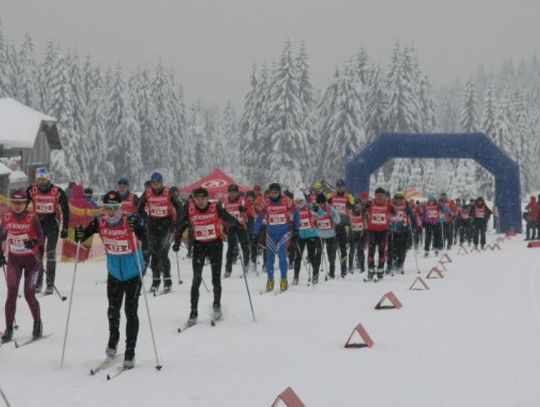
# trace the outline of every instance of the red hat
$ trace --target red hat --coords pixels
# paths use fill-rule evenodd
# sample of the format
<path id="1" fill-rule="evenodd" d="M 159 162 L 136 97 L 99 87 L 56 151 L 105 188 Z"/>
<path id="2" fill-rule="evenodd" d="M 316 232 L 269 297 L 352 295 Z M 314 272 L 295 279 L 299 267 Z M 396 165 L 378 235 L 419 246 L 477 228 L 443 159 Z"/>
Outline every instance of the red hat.
<path id="1" fill-rule="evenodd" d="M 22 190 L 15 190 L 11 192 L 10 197 L 11 201 L 22 202 L 26 202 L 27 200 L 27 194 Z"/>
<path id="2" fill-rule="evenodd" d="M 369 196 L 368 192 L 364 191 L 363 191 L 359 193 L 359 198 L 362 200 L 366 200 L 370 197 Z"/>
<path id="3" fill-rule="evenodd" d="M 261 191 L 262 189 L 261 185 L 257 184 L 256 183 L 253 187 L 253 190 L 256 191 Z"/>

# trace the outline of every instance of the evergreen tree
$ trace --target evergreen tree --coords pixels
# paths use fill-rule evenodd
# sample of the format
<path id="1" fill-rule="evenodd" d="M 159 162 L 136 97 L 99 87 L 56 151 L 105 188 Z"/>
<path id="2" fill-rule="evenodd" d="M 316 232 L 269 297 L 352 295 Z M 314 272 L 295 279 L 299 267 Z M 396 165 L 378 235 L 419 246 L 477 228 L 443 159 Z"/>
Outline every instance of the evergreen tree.
<path id="1" fill-rule="evenodd" d="M 8 83 L 8 79 L 9 75 L 7 59 L 7 41 L 1 20 L 0 21 L 0 98 L 4 97 L 9 96 Z"/>
<path id="2" fill-rule="evenodd" d="M 460 116 L 459 120 L 460 126 L 460 130 L 466 133 L 473 133 L 477 131 L 477 122 L 478 106 L 476 96 L 476 90 L 473 81 L 468 81 L 465 86 L 465 91 L 460 111 Z"/>
<path id="3" fill-rule="evenodd" d="M 370 71 L 370 74 L 367 80 L 365 122 L 366 144 L 370 144 L 378 136 L 385 130 L 385 123 L 384 119 L 387 109 L 387 97 L 384 86 L 384 81 L 382 69 L 379 65 L 374 65 Z"/>
<path id="4" fill-rule="evenodd" d="M 36 82 L 37 74 L 36 65 L 34 55 L 34 47 L 32 39 L 28 33 L 26 33 L 19 54 L 18 77 L 17 100 L 26 105 L 35 109 L 39 109 L 37 86 Z"/>

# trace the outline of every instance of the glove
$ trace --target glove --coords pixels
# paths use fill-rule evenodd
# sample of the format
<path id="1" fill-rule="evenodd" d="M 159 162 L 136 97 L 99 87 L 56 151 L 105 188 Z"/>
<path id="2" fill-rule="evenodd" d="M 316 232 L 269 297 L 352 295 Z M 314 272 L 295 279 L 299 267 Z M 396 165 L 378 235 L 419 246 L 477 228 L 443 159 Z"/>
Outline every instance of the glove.
<path id="1" fill-rule="evenodd" d="M 318 212 L 319 210 L 319 206 L 317 204 L 313 204 L 312 207 L 312 208 L 314 212 Z"/>
<path id="2" fill-rule="evenodd" d="M 37 244 L 37 241 L 35 240 L 31 240 L 26 239 L 23 243 L 25 248 L 30 250 L 34 248 Z"/>
<path id="3" fill-rule="evenodd" d="M 67 228 L 66 230 L 65 228 L 61 230 L 60 237 L 62 239 L 64 239 L 68 237 L 68 233 Z"/>
<path id="4" fill-rule="evenodd" d="M 78 225 L 75 229 L 75 241 L 78 242 L 82 241 L 84 236 L 84 229 L 82 225 Z"/>
<path id="5" fill-rule="evenodd" d="M 179 251 L 180 249 L 180 244 L 179 242 L 175 242 L 172 247 L 172 249 L 175 253 Z"/>
<path id="6" fill-rule="evenodd" d="M 7 264 L 6 259 L 4 255 L 5 254 L 0 254 L 0 267 L 4 267 Z"/>
<path id="7" fill-rule="evenodd" d="M 243 212 L 247 212 L 247 208 L 245 206 L 241 205 L 239 207 L 239 211 L 243 213 Z"/>
<path id="8" fill-rule="evenodd" d="M 137 216 L 134 214 L 132 214 L 127 217 L 127 221 L 129 228 L 133 230 L 137 221 Z"/>

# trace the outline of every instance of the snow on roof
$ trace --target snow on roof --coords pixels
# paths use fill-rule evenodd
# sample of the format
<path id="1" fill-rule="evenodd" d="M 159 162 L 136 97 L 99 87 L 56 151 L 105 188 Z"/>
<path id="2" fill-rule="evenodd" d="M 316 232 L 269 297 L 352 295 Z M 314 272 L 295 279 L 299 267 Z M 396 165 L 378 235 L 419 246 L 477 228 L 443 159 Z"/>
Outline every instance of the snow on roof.
<path id="1" fill-rule="evenodd" d="M 25 182 L 27 182 L 29 178 L 27 174 L 20 170 L 16 170 L 11 172 L 11 170 L 10 169 L 11 175 L 10 173 L 9 179 L 10 183 Z"/>
<path id="2" fill-rule="evenodd" d="M 0 176 L 3 175 L 7 174 L 11 174 L 12 172 L 12 170 L 8 167 L 2 163 L 0 163 Z"/>
<path id="3" fill-rule="evenodd" d="M 26 106 L 11 98 L 2 98 L 0 101 L 0 142 L 6 149 L 17 148 L 32 148 L 39 130 L 42 122 L 56 122 L 55 118 L 36 111 Z"/>

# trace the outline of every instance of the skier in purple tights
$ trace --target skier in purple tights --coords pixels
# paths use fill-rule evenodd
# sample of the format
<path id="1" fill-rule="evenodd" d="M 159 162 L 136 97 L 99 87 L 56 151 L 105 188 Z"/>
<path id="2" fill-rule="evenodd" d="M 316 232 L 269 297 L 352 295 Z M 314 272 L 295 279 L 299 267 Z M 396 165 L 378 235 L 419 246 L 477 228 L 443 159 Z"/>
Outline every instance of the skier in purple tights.
<path id="1" fill-rule="evenodd" d="M 13 336 L 13 325 L 15 317 L 16 303 L 20 281 L 24 272 L 24 294 L 34 320 L 32 336 L 35 340 L 42 336 L 42 326 L 39 303 L 36 298 L 34 290 L 37 276 L 40 270 L 39 253 L 39 248 L 44 242 L 44 236 L 38 217 L 27 211 L 25 191 L 13 191 L 10 196 L 11 210 L 4 215 L 2 224 L 0 228 L 0 243 L 7 249 L 8 255 L 7 263 L 3 251 L 0 255 L 0 264 L 2 268 L 7 264 L 6 280 L 8 289 L 5 307 L 6 329 L 1 338 L 2 343 L 11 341 Z"/>

